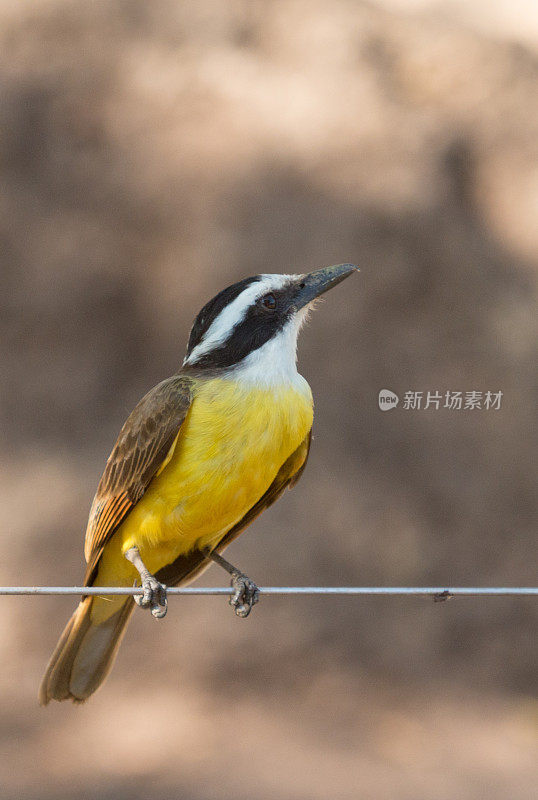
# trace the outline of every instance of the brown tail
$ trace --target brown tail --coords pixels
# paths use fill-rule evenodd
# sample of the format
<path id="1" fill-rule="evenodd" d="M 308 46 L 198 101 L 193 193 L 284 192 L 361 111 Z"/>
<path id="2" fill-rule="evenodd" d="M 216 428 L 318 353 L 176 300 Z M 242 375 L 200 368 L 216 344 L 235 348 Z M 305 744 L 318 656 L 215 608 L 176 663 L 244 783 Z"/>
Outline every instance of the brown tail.
<path id="1" fill-rule="evenodd" d="M 100 598 L 86 597 L 79 605 L 66 626 L 51 657 L 39 690 L 39 704 L 46 705 L 52 699 L 60 701 L 69 699 L 75 702 L 83 702 L 91 696 L 106 678 L 112 666 L 127 623 L 135 604 L 130 596 L 124 601 L 119 609 L 103 621 L 96 622 L 91 619 L 92 604 Z"/>

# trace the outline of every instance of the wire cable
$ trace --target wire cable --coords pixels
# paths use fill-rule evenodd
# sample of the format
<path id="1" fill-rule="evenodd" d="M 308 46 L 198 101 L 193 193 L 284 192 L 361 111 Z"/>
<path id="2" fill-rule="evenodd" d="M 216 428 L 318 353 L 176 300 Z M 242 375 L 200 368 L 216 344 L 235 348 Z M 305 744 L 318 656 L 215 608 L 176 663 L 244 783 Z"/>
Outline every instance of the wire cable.
<path id="1" fill-rule="evenodd" d="M 373 586 L 369 587 L 347 586 L 332 587 L 312 586 L 268 586 L 259 588 L 260 595 L 375 595 L 409 595 L 432 596 L 437 600 L 445 600 L 457 595 L 470 596 L 538 596 L 538 587 L 381 587 Z M 136 596 L 142 593 L 140 586 L 126 587 L 40 586 L 0 586 L 0 595 L 95 595 L 99 596 L 126 595 Z M 235 590 L 230 587 L 171 587 L 167 589 L 167 595 L 231 595 Z"/>

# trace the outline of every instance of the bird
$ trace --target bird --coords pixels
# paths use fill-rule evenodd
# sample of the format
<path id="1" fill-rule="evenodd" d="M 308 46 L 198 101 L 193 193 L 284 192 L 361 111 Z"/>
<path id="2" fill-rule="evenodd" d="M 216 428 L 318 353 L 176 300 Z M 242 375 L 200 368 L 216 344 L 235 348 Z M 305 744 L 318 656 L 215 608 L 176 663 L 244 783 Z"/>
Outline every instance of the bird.
<path id="1" fill-rule="evenodd" d="M 200 310 L 190 332 L 185 359 L 177 373 L 159 383 L 140 400 L 123 426 L 104 469 L 89 514 L 84 551 L 87 564 L 84 586 L 140 587 L 140 595 L 84 596 L 67 624 L 50 659 L 39 690 L 39 702 L 46 706 L 51 700 L 84 702 L 98 689 L 110 671 L 135 603 L 160 620 L 167 612 L 166 586 L 187 584 L 214 562 L 229 573 L 232 588 L 229 601 L 238 617 L 246 618 L 259 598 L 258 585 L 224 558 L 221 552 L 264 510 L 299 480 L 308 459 L 313 419 L 313 401 L 310 386 L 297 369 L 297 337 L 316 299 L 358 270 L 353 264 L 339 264 L 303 274 L 259 274 L 239 281 L 221 291 Z"/>

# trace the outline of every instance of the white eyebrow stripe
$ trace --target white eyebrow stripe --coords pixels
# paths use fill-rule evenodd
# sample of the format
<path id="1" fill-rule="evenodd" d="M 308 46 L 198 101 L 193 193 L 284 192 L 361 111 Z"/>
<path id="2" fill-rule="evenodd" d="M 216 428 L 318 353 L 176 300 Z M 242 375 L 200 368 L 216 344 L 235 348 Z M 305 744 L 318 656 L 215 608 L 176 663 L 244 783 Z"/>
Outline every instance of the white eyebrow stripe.
<path id="1" fill-rule="evenodd" d="M 260 297 L 270 291 L 282 288 L 293 278 L 298 276 L 272 274 L 261 274 L 259 280 L 251 284 L 228 305 L 219 314 L 213 321 L 205 333 L 202 339 L 183 362 L 184 364 L 192 364 L 205 354 L 221 346 L 231 335 L 236 327 L 245 317 L 249 307 Z"/>

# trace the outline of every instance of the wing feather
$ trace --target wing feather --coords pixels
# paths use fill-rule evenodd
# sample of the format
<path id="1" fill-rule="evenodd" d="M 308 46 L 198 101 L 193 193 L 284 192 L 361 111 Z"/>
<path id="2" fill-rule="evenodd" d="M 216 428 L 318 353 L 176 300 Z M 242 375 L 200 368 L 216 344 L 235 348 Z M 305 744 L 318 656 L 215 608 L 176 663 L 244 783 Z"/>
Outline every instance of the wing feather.
<path id="1" fill-rule="evenodd" d="M 176 375 L 160 383 L 143 397 L 124 424 L 109 458 L 101 479 L 91 508 L 85 540 L 85 556 L 88 563 L 86 582 L 91 581 L 104 546 L 146 490 L 151 480 L 171 458 L 180 428 L 189 410 L 192 399 L 192 380 L 184 376 Z"/>

